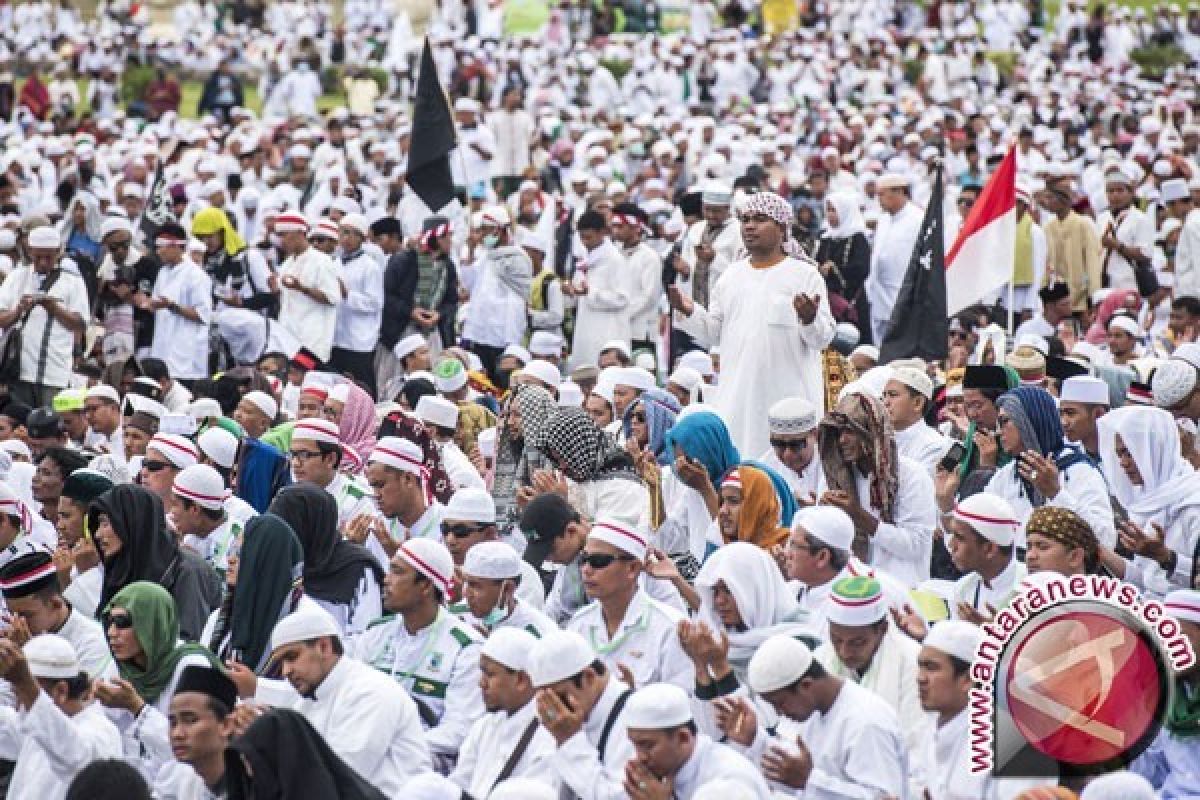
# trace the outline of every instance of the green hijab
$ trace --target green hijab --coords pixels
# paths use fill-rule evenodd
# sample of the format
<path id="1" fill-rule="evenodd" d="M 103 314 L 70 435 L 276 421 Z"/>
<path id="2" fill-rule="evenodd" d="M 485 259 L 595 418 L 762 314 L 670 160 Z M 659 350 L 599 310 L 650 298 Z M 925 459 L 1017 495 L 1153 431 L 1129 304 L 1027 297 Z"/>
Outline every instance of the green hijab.
<path id="1" fill-rule="evenodd" d="M 119 676 L 130 683 L 146 703 L 155 703 L 171 681 L 181 659 L 192 654 L 203 655 L 215 669 L 224 669 L 219 661 L 207 648 L 195 643 L 179 643 L 179 624 L 174 600 L 168 591 L 157 584 L 145 581 L 137 581 L 128 585 L 116 593 L 104 612 L 109 614 L 114 607 L 124 609 L 131 616 L 135 635 L 146 657 L 146 669 L 141 669 L 131 662 L 117 661 Z"/>

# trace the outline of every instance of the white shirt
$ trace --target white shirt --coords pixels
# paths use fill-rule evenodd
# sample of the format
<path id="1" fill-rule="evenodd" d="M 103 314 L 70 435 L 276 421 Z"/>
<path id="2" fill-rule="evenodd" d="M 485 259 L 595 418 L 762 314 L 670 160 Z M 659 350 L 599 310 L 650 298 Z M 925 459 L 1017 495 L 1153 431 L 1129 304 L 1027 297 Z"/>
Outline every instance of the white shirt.
<path id="1" fill-rule="evenodd" d="M 551 764 L 561 784 L 583 800 L 624 800 L 627 796 L 623 788 L 626 764 L 636 753 L 626 734 L 626 709 L 613 716 L 614 707 L 618 698 L 630 688 L 610 675 L 606 686 L 584 723 L 583 728 L 556 749 L 551 758 Z M 598 750 L 601 737 L 611 715 L 613 721 L 603 754 Z"/>
<path id="2" fill-rule="evenodd" d="M 610 639 L 600 602 L 594 602 L 580 610 L 567 625 L 567 629 L 581 634 L 608 668 L 615 671 L 619 663 L 629 668 L 638 687 L 657 682 L 673 683 L 688 691 L 694 690 L 694 668 L 679 643 L 677 625 L 682 617 L 679 612 L 652 598 L 640 586 L 633 595 L 614 637 Z"/>
<path id="3" fill-rule="evenodd" d="M 938 463 L 952 444 L 949 439 L 928 425 L 922 418 L 905 429 L 895 431 L 895 438 L 899 455 L 910 459 L 924 466 L 932 478 Z"/>
<path id="4" fill-rule="evenodd" d="M 646 242 L 640 242 L 632 248 L 622 249 L 621 253 L 625 260 L 624 270 L 630 281 L 630 317 L 631 335 L 633 339 L 656 340 L 658 335 L 659 307 L 663 296 L 662 285 L 662 260 Z"/>
<path id="5" fill-rule="evenodd" d="M 467 488 L 486 489 L 486 484 L 476 468 L 453 440 L 437 443 L 443 465 L 450 480 L 456 489 Z"/>
<path id="6" fill-rule="evenodd" d="M 98 704 L 89 704 L 74 716 L 66 716 L 43 691 L 39 691 L 37 698 L 30 709 L 21 712 L 4 708 L 0 724 L 17 728 L 22 743 L 11 780 L 8 797 L 17 800 L 62 800 L 75 775 L 92 760 L 122 758 L 122 746 L 120 733 Z"/>
<path id="7" fill-rule="evenodd" d="M 986 582 L 978 572 L 971 572 L 958 579 L 955 583 L 950 613 L 953 618 L 959 618 L 957 604 L 961 602 L 970 606 L 986 616 L 991 616 L 988 606 L 998 610 L 1003 607 L 1027 574 L 1026 566 L 1014 557 L 1009 562 L 1005 569 L 990 582 Z"/>
<path id="8" fill-rule="evenodd" d="M 36 384 L 57 387 L 67 387 L 73 367 L 74 334 L 58 321 L 52 318 L 41 304 L 32 307 L 22 330 L 20 380 Z M 90 317 L 86 288 L 81 278 L 63 270 L 47 293 L 51 297 L 56 298 L 66 310 L 79 315 L 86 322 Z M 0 310 L 13 310 L 23 296 L 36 293 L 43 284 L 43 278 L 26 265 L 13 269 L 0 287 Z M 39 361 L 43 351 L 43 340 L 46 344 L 44 362 Z"/>
<path id="9" fill-rule="evenodd" d="M 701 733 L 696 739 L 695 748 L 691 756 L 673 775 L 674 797 L 683 800 L 693 797 L 698 790 L 710 782 L 718 780 L 735 782 L 750 792 L 749 796 L 759 800 L 768 800 L 772 796 L 769 788 L 760 771 L 744 756 L 731 747 L 716 742 Z"/>
<path id="10" fill-rule="evenodd" d="M 304 286 L 320 291 L 333 305 L 318 302 L 299 290 L 280 287 L 279 323 L 322 361 L 328 361 L 331 353 L 338 304 L 342 301 L 337 266 L 330 257 L 313 247 L 309 247 L 301 254 L 289 257 L 280 267 L 280 277 L 292 275 Z"/>
<path id="11" fill-rule="evenodd" d="M 626 265 L 618 249 L 607 240 L 586 255 L 586 271 L 578 271 L 572 280 L 576 289 L 583 289 L 587 292 L 578 298 L 577 315 L 572 350 L 572 363 L 578 365 L 595 364 L 601 348 L 607 342 L 614 340 L 629 341 L 631 337 L 630 312 L 633 278 L 626 272 Z"/>
<path id="12" fill-rule="evenodd" d="M 529 112 L 519 108 L 513 111 L 498 109 L 488 117 L 488 126 L 494 134 L 494 157 L 491 163 L 491 175 L 496 177 L 521 176 L 530 164 L 530 156 L 537 127 Z"/>
<path id="13" fill-rule="evenodd" d="M 924 789 L 932 800 L 1010 800 L 1031 787 L 1052 785 L 1054 781 L 1043 779 L 994 778 L 990 773 L 976 774 L 971 769 L 970 707 L 969 706 L 948 722 L 937 727 L 932 736 L 926 738 L 921 747 L 913 751 L 915 764 L 924 780 Z"/>
<path id="14" fill-rule="evenodd" d="M 348 293 L 337 310 L 336 324 L 333 342 L 336 347 L 357 352 L 373 352 L 378 342 L 383 310 L 383 270 L 378 261 L 361 249 L 355 255 L 341 262 L 341 276 Z"/>
<path id="15" fill-rule="evenodd" d="M 489 712 L 474 722 L 462 744 L 455 769 L 449 777 L 473 797 L 484 798 L 490 794 L 502 770 L 514 752 L 527 727 L 536 721 L 536 705 L 532 701 L 512 714 L 502 711 Z M 553 736 L 538 723 L 536 729 L 524 752 L 512 770 L 509 778 L 527 778 L 554 785 L 554 774 L 549 762 L 557 746 Z"/>
<path id="16" fill-rule="evenodd" d="M 488 251 L 482 261 L 480 273 L 472 290 L 469 308 L 462 329 L 462 338 L 472 342 L 497 347 L 503 347 L 523 339 L 527 328 L 526 299 L 501 280 L 499 273 L 521 267 L 526 275 L 532 276 L 532 263 L 521 248 L 505 246 Z"/>
<path id="17" fill-rule="evenodd" d="M 922 466 L 900 455 L 896 468 L 898 475 L 898 486 L 894 510 L 894 523 L 880 522 L 875 533 L 870 539 L 870 564 L 887 572 L 910 588 L 928 579 L 932 547 L 932 536 L 937 524 L 937 514 L 932 479 Z M 870 480 L 854 469 L 858 499 L 861 505 L 878 519 L 879 511 L 870 500 Z"/>
<path id="18" fill-rule="evenodd" d="M 893 307 L 900 290 L 913 251 L 923 218 L 923 210 L 912 203 L 908 203 L 895 214 L 882 214 L 877 226 L 872 247 L 870 273 L 866 285 L 867 296 L 871 305 L 871 318 L 890 319 Z"/>
<path id="19" fill-rule="evenodd" d="M 181 307 L 196 311 L 201 319 L 194 321 L 166 308 L 155 311 L 151 355 L 164 361 L 174 379 L 195 380 L 209 376 L 208 362 L 209 352 L 208 330 L 212 315 L 212 283 L 205 271 L 189 259 L 172 266 L 164 263 L 157 275 L 153 290 L 154 297 L 173 301 Z"/>
<path id="20" fill-rule="evenodd" d="M 784 463 L 777 455 L 774 448 L 769 448 L 758 460 L 776 471 L 787 483 L 794 497 L 807 503 L 812 503 L 819 499 L 827 489 L 824 472 L 819 459 L 816 455 L 802 473 L 798 474 Z"/>
<path id="21" fill-rule="evenodd" d="M 1117 538 L 1113 520 L 1113 514 L 1107 486 L 1099 470 L 1087 463 L 1079 462 L 1060 472 L 1060 491 L 1055 497 L 1046 499 L 1046 504 L 1074 511 L 1089 524 L 1101 545 L 1110 548 L 1115 547 Z M 1034 509 L 1015 474 L 1016 461 L 1011 461 L 994 473 L 984 490 L 1007 500 L 1022 524 L 1014 543 L 1019 549 L 1026 546 L 1025 524 Z"/>
<path id="22" fill-rule="evenodd" d="M 1135 207 L 1131 206 L 1114 219 L 1112 212 L 1107 210 L 1098 214 L 1095 225 L 1099 236 L 1103 237 L 1112 224 L 1115 228 L 1116 239 L 1123 245 L 1140 251 L 1143 255 L 1148 257 L 1153 254 L 1155 247 L 1156 231 L 1153 219 L 1146 213 Z M 1115 249 L 1102 253 L 1108 278 L 1108 286 L 1114 289 L 1136 289 L 1137 285 L 1135 276 L 1134 265 Z"/>
<path id="23" fill-rule="evenodd" d="M 491 166 L 496 150 L 496 140 L 490 129 L 480 121 L 472 127 L 458 126 L 459 142 L 456 155 L 451 154 L 450 159 L 454 182 L 458 186 L 470 186 L 479 182 L 486 182 L 491 176 Z"/>

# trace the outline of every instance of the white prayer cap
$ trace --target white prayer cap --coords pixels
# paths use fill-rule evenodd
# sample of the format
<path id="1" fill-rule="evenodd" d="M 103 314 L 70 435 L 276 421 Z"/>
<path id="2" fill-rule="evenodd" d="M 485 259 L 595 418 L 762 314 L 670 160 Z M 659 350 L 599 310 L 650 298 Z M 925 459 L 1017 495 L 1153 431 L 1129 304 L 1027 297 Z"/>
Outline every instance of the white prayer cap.
<path id="1" fill-rule="evenodd" d="M 394 356 L 399 360 L 403 359 L 420 348 L 427 346 L 428 342 L 421 334 L 414 333 L 399 340 L 393 349 Z"/>
<path id="2" fill-rule="evenodd" d="M 1099 775 L 1092 779 L 1080 794 L 1080 800 L 1154 800 L 1160 796 L 1146 778 L 1136 773 L 1124 771 Z"/>
<path id="3" fill-rule="evenodd" d="M 964 499 L 957 504 L 952 513 L 954 518 L 963 523 L 988 540 L 1002 547 L 1008 546 L 1013 543 L 1016 531 L 1021 525 L 1009 503 L 1003 498 L 988 492 L 979 492 Z"/>
<path id="4" fill-rule="evenodd" d="M 860 345 L 851 351 L 850 357 L 858 356 L 862 356 L 869 359 L 874 363 L 878 363 L 880 357 L 880 353 L 878 348 L 872 345 Z"/>
<path id="5" fill-rule="evenodd" d="M 466 487 L 457 490 L 448 500 L 442 515 L 443 519 L 456 520 L 465 520 L 488 524 L 494 523 L 496 515 L 495 503 L 489 491 L 477 488 Z"/>
<path id="6" fill-rule="evenodd" d="M 1170 358 L 1155 371 L 1151 383 L 1152 392 L 1155 405 L 1164 408 L 1173 408 L 1187 399 L 1197 385 L 1197 368 L 1188 362 L 1175 358 Z"/>
<path id="7" fill-rule="evenodd" d="M 416 416 L 423 422 L 443 428 L 454 429 L 458 426 L 459 408 L 455 402 L 434 395 L 426 395 L 421 397 L 415 409 Z"/>
<path id="8" fill-rule="evenodd" d="M 928 400 L 932 400 L 933 388 L 933 382 L 924 371 L 908 366 L 891 368 L 890 380 L 898 381 L 923 396 Z"/>
<path id="9" fill-rule="evenodd" d="M 1179 589 L 1167 593 L 1164 599 L 1164 606 L 1168 613 L 1180 620 L 1191 622 L 1200 625 L 1200 591 L 1187 589 Z"/>
<path id="10" fill-rule="evenodd" d="M 189 439 L 176 434 L 160 433 L 153 436 L 147 446 L 147 450 L 153 449 L 160 453 L 174 466 L 178 469 L 185 469 L 198 463 L 199 454 L 194 444 Z"/>
<path id="11" fill-rule="evenodd" d="M 626 728 L 641 730 L 666 730 L 685 725 L 694 719 L 688 694 L 680 687 L 666 683 L 653 683 L 640 688 L 630 697 L 625 710 Z"/>
<path id="12" fill-rule="evenodd" d="M 1167 203 L 1190 198 L 1190 192 L 1188 186 L 1187 181 L 1183 179 L 1171 179 L 1163 182 L 1160 187 L 1160 195 L 1162 202 Z"/>
<path id="13" fill-rule="evenodd" d="M 75 648 L 69 640 L 59 634 L 45 633 L 33 637 L 24 645 L 23 650 L 30 672 L 34 678 L 53 679 L 72 679 L 77 677 L 83 670 L 79 661 Z"/>
<path id="14" fill-rule="evenodd" d="M 1037 351 L 1043 356 L 1049 355 L 1049 344 L 1045 338 L 1039 335 L 1031 333 L 1026 333 L 1017 337 L 1016 342 L 1016 347 L 1026 346 L 1031 347 Z"/>
<path id="15" fill-rule="evenodd" d="M 455 100 L 454 109 L 457 112 L 477 112 L 479 109 L 479 103 L 474 99 L 467 97 L 460 97 Z"/>
<path id="16" fill-rule="evenodd" d="M 104 220 L 101 227 L 101 239 L 107 238 L 110 234 L 118 232 L 132 233 L 132 228 L 128 219 L 119 216 L 109 215 Z"/>
<path id="17" fill-rule="evenodd" d="M 453 557 L 445 545 L 438 541 L 428 538 L 416 538 L 403 542 L 395 553 L 416 570 L 429 579 L 444 595 L 448 594 L 454 578 L 454 566 Z"/>
<path id="18" fill-rule="evenodd" d="M 748 665 L 747 681 L 751 689 L 760 695 L 780 690 L 792 685 L 801 679 L 811 667 L 813 660 L 812 652 L 806 644 L 797 639 L 785 634 L 777 634 L 767 639 L 755 652 Z"/>
<path id="19" fill-rule="evenodd" d="M 510 356 L 517 358 L 523 364 L 527 364 L 532 360 L 532 356 L 526 348 L 516 344 L 511 344 L 502 352 L 501 357 Z"/>
<path id="20" fill-rule="evenodd" d="M 352 230 L 365 237 L 368 233 L 369 229 L 369 224 L 363 214 L 359 213 L 347 213 L 339 222 L 340 227 Z"/>
<path id="21" fill-rule="evenodd" d="M 231 432 L 219 427 L 211 427 L 200 434 L 197 440 L 197 445 L 201 453 L 224 469 L 231 469 L 235 462 L 239 443 L 236 437 Z"/>
<path id="22" fill-rule="evenodd" d="M 255 390 L 244 394 L 243 399 L 248 401 L 265 415 L 270 421 L 274 420 L 278 412 L 278 405 L 276 400 L 270 395 L 260 390 Z"/>
<path id="23" fill-rule="evenodd" d="M 893 172 L 889 172 L 880 177 L 877 183 L 877 188 L 882 189 L 907 188 L 910 186 L 910 179 L 904 174 Z"/>
<path id="24" fill-rule="evenodd" d="M 596 660 L 596 656 L 584 638 L 574 631 L 561 630 L 549 633 L 538 641 L 531 653 L 527 670 L 534 686 L 540 688 L 566 680 L 580 674 Z"/>
<path id="25" fill-rule="evenodd" d="M 435 386 L 439 392 L 448 393 L 457 391 L 467 384 L 468 380 L 467 371 L 461 361 L 453 357 L 447 357 L 438 361 L 434 366 L 433 371 L 435 378 Z"/>
<path id="26" fill-rule="evenodd" d="M 368 463 L 379 463 L 405 472 L 423 477 L 426 470 L 424 463 L 424 456 L 420 447 L 409 439 L 393 436 L 389 436 L 379 439 L 368 457 Z"/>
<path id="27" fill-rule="evenodd" d="M 642 392 L 656 387 L 656 382 L 652 373 L 647 369 L 637 366 L 619 368 L 613 372 L 613 386 L 629 386 Z"/>
<path id="28" fill-rule="evenodd" d="M 1074 402 L 1107 406 L 1111 403 L 1107 383 L 1101 379 L 1088 375 L 1077 375 L 1068 378 L 1063 382 L 1060 393 L 1060 402 Z"/>
<path id="29" fill-rule="evenodd" d="M 558 367 L 547 361 L 540 359 L 533 359 L 520 369 L 520 374 L 533 378 L 549 387 L 556 387 L 562 380 L 562 374 Z"/>
<path id="30" fill-rule="evenodd" d="M 689 393 L 693 392 L 702 384 L 703 379 L 700 373 L 693 368 L 685 366 L 679 366 L 668 376 L 668 383 L 673 383 Z"/>
<path id="31" fill-rule="evenodd" d="M 873 577 L 861 576 L 841 578 L 834 583 L 826 603 L 826 612 L 828 621 L 835 624 L 851 627 L 864 627 L 875 624 L 886 617 L 888 606 L 884 598 L 880 582 Z"/>
<path id="32" fill-rule="evenodd" d="M 219 417 L 223 416 L 223 412 L 218 401 L 213 398 L 199 398 L 188 405 L 187 412 L 196 420 Z"/>
<path id="33" fill-rule="evenodd" d="M 507 208 L 502 205 L 493 205 L 485 207 L 482 211 L 481 221 L 483 225 L 498 227 L 508 227 L 511 223 L 511 217 Z"/>
<path id="34" fill-rule="evenodd" d="M 32 461 L 32 452 L 25 442 L 16 438 L 11 439 L 0 442 L 0 451 L 7 453 L 14 457 L 20 457 L 27 461 Z"/>
<path id="35" fill-rule="evenodd" d="M 494 458 L 496 453 L 497 427 L 491 427 L 480 432 L 477 437 L 477 444 L 481 455 L 485 458 Z"/>
<path id="36" fill-rule="evenodd" d="M 521 559 L 511 545 L 501 541 L 485 541 L 473 545 L 466 554 L 463 566 L 463 573 L 468 576 L 493 580 L 518 579 L 521 574 Z M 447 518 L 458 519 L 457 515 L 448 515 Z"/>
<path id="37" fill-rule="evenodd" d="M 340 445 L 338 424 L 323 418 L 308 418 L 296 422 L 293 429 L 292 439 L 325 443 L 333 445 Z"/>
<path id="38" fill-rule="evenodd" d="M 796 396 L 782 399 L 771 406 L 768 412 L 769 431 L 776 434 L 787 435 L 806 433 L 815 429 L 819 421 L 818 413 L 815 406 L 803 397 Z"/>
<path id="39" fill-rule="evenodd" d="M 727 184 L 718 182 L 710 182 L 703 187 L 701 191 L 701 199 L 703 204 L 715 206 L 730 206 L 733 196 L 733 188 Z"/>
<path id="40" fill-rule="evenodd" d="M 10 250 L 16 248 L 16 232 L 10 229 L 5 228 L 0 230 L 0 250 Z"/>
<path id="41" fill-rule="evenodd" d="M 1171 358 L 1181 360 L 1189 364 L 1197 369 L 1200 369 L 1200 344 L 1194 343 L 1187 343 L 1179 346 L 1172 352 Z"/>
<path id="42" fill-rule="evenodd" d="M 305 642 L 322 637 L 331 636 L 341 639 L 342 634 L 337 622 L 329 612 L 314 603 L 312 606 L 302 605 L 295 611 L 278 622 L 273 630 L 271 638 L 271 650 L 274 651 L 283 646 L 299 642 Z"/>
<path id="43" fill-rule="evenodd" d="M 608 341 L 603 344 L 598 352 L 602 353 L 609 350 L 616 350 L 621 353 L 628 359 L 632 359 L 632 354 L 630 348 L 629 343 L 624 340 L 618 339 L 614 339 Z"/>
<path id="44" fill-rule="evenodd" d="M 58 249 L 61 245 L 61 236 L 56 228 L 48 226 L 41 226 L 32 230 L 29 235 L 28 242 L 30 248 L 41 249 Z"/>
<path id="45" fill-rule="evenodd" d="M 980 627 L 964 620 L 952 619 L 941 621 L 933 626 L 923 641 L 923 645 L 935 649 L 969 664 L 973 662 L 978 647 L 983 638 L 983 633 Z"/>
<path id="46" fill-rule="evenodd" d="M 543 356 L 548 355 L 557 356 L 561 354 L 563 343 L 562 337 L 550 331 L 536 331 L 530 336 L 529 349 L 530 353 L 535 356 Z"/>
<path id="47" fill-rule="evenodd" d="M 584 400 L 584 396 L 580 386 L 572 381 L 566 381 L 558 385 L 558 407 L 581 407 Z"/>
<path id="48" fill-rule="evenodd" d="M 178 496 L 190 500 L 203 509 L 221 510 L 228 495 L 223 479 L 215 469 L 207 465 L 195 464 L 184 469 L 175 476 L 173 483 L 173 493 Z"/>
<path id="49" fill-rule="evenodd" d="M 1135 338 L 1139 337 L 1142 332 L 1138 324 L 1133 318 L 1123 315 L 1114 315 L 1111 319 L 1108 325 L 1109 330 L 1115 329 L 1125 331 L 1131 336 Z"/>
<path id="50" fill-rule="evenodd" d="M 594 522 L 586 538 L 605 542 L 622 551 L 631 555 L 639 561 L 644 561 L 648 546 L 648 541 L 644 534 L 620 521 L 610 517 L 601 517 Z"/>
<path id="51" fill-rule="evenodd" d="M 538 639 L 525 629 L 505 625 L 493 631 L 482 645 L 481 654 L 511 670 L 523 672 L 527 671 L 532 654 Z M 504 547 L 509 547 L 499 542 L 479 543 L 468 552 L 465 570 L 471 562 L 471 554 L 487 543 Z M 472 575 L 476 573 L 467 572 Z"/>
<path id="52" fill-rule="evenodd" d="M 680 357 L 677 363 L 677 367 L 688 367 L 697 371 L 702 377 L 706 378 L 713 375 L 713 369 L 712 360 L 710 354 L 700 350 L 694 350 L 686 353 Z"/>
<path id="53" fill-rule="evenodd" d="M 100 399 L 105 400 L 114 404 L 120 404 L 120 398 L 116 388 L 106 384 L 98 384 L 87 390 L 85 397 L 88 399 Z"/>
<path id="54" fill-rule="evenodd" d="M 847 513 L 833 506 L 817 505 L 800 508 L 793 517 L 792 531 L 803 530 L 805 534 L 818 540 L 831 548 L 846 552 L 851 550 L 854 537 L 854 525 Z"/>
<path id="55" fill-rule="evenodd" d="M 556 788 L 544 782 L 530 778 L 511 778 L 496 784 L 486 800 L 556 800 L 559 796 Z"/>

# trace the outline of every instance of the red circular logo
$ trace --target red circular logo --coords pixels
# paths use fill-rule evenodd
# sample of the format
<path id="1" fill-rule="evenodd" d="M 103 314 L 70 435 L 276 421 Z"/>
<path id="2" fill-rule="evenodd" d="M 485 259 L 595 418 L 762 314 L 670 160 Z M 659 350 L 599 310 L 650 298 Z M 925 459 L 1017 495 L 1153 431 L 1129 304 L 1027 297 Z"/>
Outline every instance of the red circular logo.
<path id="1" fill-rule="evenodd" d="M 1031 621 L 1031 632 L 1022 638 L 1008 663 L 1005 682 L 1009 713 L 1018 730 L 1033 747 L 1057 761 L 1082 767 L 1124 757 L 1156 726 L 1165 697 L 1159 657 L 1149 641 L 1115 616 L 1100 612 L 1077 610 Z"/>

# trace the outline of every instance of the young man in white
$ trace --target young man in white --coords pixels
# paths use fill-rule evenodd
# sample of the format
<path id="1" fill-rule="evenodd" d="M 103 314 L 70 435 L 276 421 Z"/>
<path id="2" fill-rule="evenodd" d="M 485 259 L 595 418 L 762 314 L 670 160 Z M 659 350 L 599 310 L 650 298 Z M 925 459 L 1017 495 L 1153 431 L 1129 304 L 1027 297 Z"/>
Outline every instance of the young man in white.
<path id="1" fill-rule="evenodd" d="M 337 266 L 330 257 L 310 246 L 308 239 L 309 224 L 303 216 L 295 212 L 287 212 L 276 217 L 274 228 L 281 238 L 281 245 L 288 258 L 281 264 L 277 280 L 272 277 L 272 285 L 281 291 L 279 324 L 324 362 L 330 361 L 338 306 L 342 301 L 342 288 L 339 279 Z"/>

